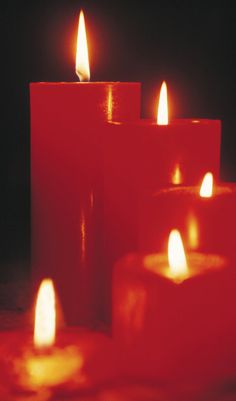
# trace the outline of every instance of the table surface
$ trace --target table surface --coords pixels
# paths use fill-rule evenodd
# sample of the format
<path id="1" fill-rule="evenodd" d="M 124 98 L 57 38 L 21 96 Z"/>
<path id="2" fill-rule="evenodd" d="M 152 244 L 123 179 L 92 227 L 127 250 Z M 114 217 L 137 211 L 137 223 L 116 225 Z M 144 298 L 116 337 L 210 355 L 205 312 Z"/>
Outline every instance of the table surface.
<path id="1" fill-rule="evenodd" d="M 183 391 L 180 392 L 173 389 L 166 389 L 155 383 L 151 383 L 136 381 L 132 381 L 125 378 L 120 378 L 115 382 L 109 383 L 85 393 L 81 393 L 72 395 L 68 398 L 62 398 L 57 395 L 56 398 L 49 392 L 41 392 L 36 394 L 11 396 L 5 392 L 4 383 L 1 383 L 1 371 L 0 373 L 0 401 L 88 401 L 236 401 L 236 374 L 235 380 L 231 380 L 227 383 L 219 383 L 213 388 L 209 389 L 203 393 L 197 394 L 188 390 L 187 397 Z M 30 290 L 28 282 L 21 281 L 16 283 L 0 284 L 0 331 L 10 331 L 17 328 L 26 327 L 31 328 L 31 320 L 32 311 L 29 307 Z"/>

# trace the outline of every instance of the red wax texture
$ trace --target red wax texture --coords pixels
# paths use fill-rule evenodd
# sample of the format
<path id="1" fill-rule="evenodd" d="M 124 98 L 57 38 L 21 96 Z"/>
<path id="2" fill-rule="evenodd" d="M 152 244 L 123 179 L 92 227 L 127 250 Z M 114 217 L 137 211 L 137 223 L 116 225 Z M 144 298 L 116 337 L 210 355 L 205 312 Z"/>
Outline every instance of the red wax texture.
<path id="1" fill-rule="evenodd" d="M 113 336 L 120 354 L 122 371 L 129 376 L 139 378 L 151 378 L 171 384 L 188 385 L 194 384 L 203 386 L 230 377 L 234 377 L 236 365 L 236 354 L 235 337 L 236 333 L 235 284 L 235 278 L 229 277 L 228 268 L 205 272 L 200 275 L 190 278 L 179 284 L 173 282 L 158 274 L 145 269 L 142 257 L 136 254 L 132 254 L 116 263 L 113 280 Z"/>
<path id="2" fill-rule="evenodd" d="M 189 120 L 177 120 L 166 126 L 159 126 L 148 120 L 120 124 L 110 123 L 106 138 L 106 143 L 105 162 L 105 230 L 106 264 L 108 271 L 116 260 L 128 252 L 138 250 L 139 203 L 141 198 L 146 190 L 152 191 L 171 183 L 176 173 L 176 168 L 180 172 L 179 176 L 184 184 L 198 184 L 205 172 L 211 170 L 217 179 L 219 174 L 220 158 L 221 126 L 220 121 L 214 120 L 199 120 L 198 124 Z"/>
<path id="3" fill-rule="evenodd" d="M 83 364 L 79 373 L 84 380 L 78 380 L 77 386 L 75 383 L 76 378 L 74 373 L 66 382 L 56 384 L 53 388 L 53 393 L 60 396 L 60 397 L 76 393 L 76 391 L 85 390 L 92 390 L 104 383 L 108 383 L 119 376 L 117 360 L 117 354 L 112 341 L 107 335 L 74 328 L 69 328 L 58 333 L 55 345 L 56 349 L 64 350 L 68 347 L 75 347 L 79 355 L 81 355 L 83 360 Z M 18 330 L 13 331 L 0 332 L 0 351 L 1 355 L 0 362 L 1 373 L 0 386 L 0 397 L 1 401 L 8 400 L 7 398 L 1 399 L 1 394 L 11 395 L 13 398 L 8 399 L 10 400 L 15 399 L 13 394 L 27 393 L 33 390 L 22 384 L 19 376 L 24 377 L 24 361 L 27 357 L 34 357 L 46 355 L 50 355 L 50 351 L 45 351 L 39 352 L 35 351 L 32 342 L 33 334 L 25 331 Z M 22 372 L 15 366 L 19 365 L 22 359 Z M 53 358 L 54 347 L 53 346 L 51 352 Z M 57 369 L 64 369 L 61 365 Z M 39 388 L 39 392 L 43 390 Z"/>
<path id="4" fill-rule="evenodd" d="M 46 276 L 52 277 L 59 293 L 66 320 L 70 324 L 91 324 L 99 317 L 100 305 L 99 286 L 103 286 L 104 272 L 100 271 L 101 263 L 100 246 L 103 199 L 102 191 L 103 177 L 102 144 L 105 124 L 110 120 L 126 121 L 140 118 L 140 83 L 117 83 L 32 83 L 30 87 L 31 119 L 31 188 L 32 210 L 32 255 L 33 275 L 36 283 Z"/>
<path id="5" fill-rule="evenodd" d="M 215 184 L 213 196 L 209 198 L 200 197 L 199 192 L 199 187 L 187 187 L 171 188 L 144 195 L 140 203 L 139 215 L 140 219 L 139 232 L 139 245 L 141 250 L 145 252 L 151 252 L 164 251 L 167 247 L 169 233 L 173 228 L 177 228 L 181 233 L 186 248 L 211 253 L 218 253 L 229 256 L 236 255 L 236 239 L 235 235 L 236 221 L 236 184 L 224 183 L 219 184 Z"/>

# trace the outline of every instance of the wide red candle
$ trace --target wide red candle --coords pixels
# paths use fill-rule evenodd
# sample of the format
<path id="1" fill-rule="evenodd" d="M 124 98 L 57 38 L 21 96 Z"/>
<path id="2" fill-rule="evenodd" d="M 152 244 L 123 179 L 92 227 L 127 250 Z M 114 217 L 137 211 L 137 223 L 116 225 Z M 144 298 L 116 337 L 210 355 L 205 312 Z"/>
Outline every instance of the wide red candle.
<path id="1" fill-rule="evenodd" d="M 39 350 L 35 349 L 32 340 L 32 333 L 23 330 L 19 330 L 4 332 L 0 332 L 0 350 L 1 354 L 0 363 L 1 372 L 0 391 L 0 397 L 1 401 L 17 399 L 17 396 L 26 398 L 37 394 L 44 399 L 56 400 L 59 397 L 74 396 L 83 392 L 93 392 L 98 386 L 113 380 L 118 376 L 117 359 L 114 347 L 111 339 L 103 334 L 74 328 L 69 328 L 58 333 L 57 339 L 55 345 L 46 350 L 45 349 Z M 49 398 L 43 398 L 47 393 Z"/>
<path id="2" fill-rule="evenodd" d="M 139 232 L 139 246 L 142 251 L 149 252 L 163 251 L 165 249 L 169 232 L 172 227 L 177 227 L 181 232 L 187 248 L 207 252 L 215 252 L 225 255 L 231 256 L 235 254 L 235 250 L 236 242 L 235 238 L 236 216 L 236 187 L 235 183 L 222 183 L 214 183 L 212 196 L 208 197 L 200 197 L 200 186 L 181 186 L 168 188 L 144 195 L 140 203 L 139 215 L 140 219 Z"/>
<path id="3" fill-rule="evenodd" d="M 58 304 L 52 279 L 44 279 L 41 284 L 38 293 L 35 310 L 34 333 L 21 328 L 9 332 L 0 332 L 0 367 L 1 371 L 0 390 L 0 399 L 3 401 L 27 398 L 32 396 L 32 399 L 47 400 L 55 400 L 84 391 L 94 391 L 99 384 L 105 383 L 117 376 L 116 351 L 110 338 L 104 334 L 73 327 L 69 328 L 59 329 L 60 321 L 58 317 Z"/>
<path id="4" fill-rule="evenodd" d="M 234 266 L 234 260 L 228 263 L 218 255 L 194 253 L 188 253 L 187 258 L 189 271 L 186 277 L 178 281 L 170 273 L 166 254 L 131 254 L 120 260 L 115 266 L 113 280 L 113 333 L 121 358 L 121 367 L 125 374 L 134 378 L 151 378 L 168 384 L 172 386 L 177 384 L 181 387 L 193 387 L 200 388 L 234 376 L 236 365 L 236 350 L 235 343 L 236 327 L 235 320 L 236 316 L 235 307 L 235 281 L 229 268 Z"/>
<path id="5" fill-rule="evenodd" d="M 139 206 L 140 199 L 147 190 L 152 191 L 172 183 L 182 183 L 186 185 L 194 185 L 198 183 L 205 172 L 210 169 L 214 173 L 215 177 L 219 177 L 221 130 L 220 120 L 175 120 L 164 126 L 159 125 L 149 120 L 141 120 L 136 122 L 114 123 L 109 123 L 106 136 L 105 158 L 105 215 L 104 222 L 105 226 L 106 268 L 111 271 L 111 267 L 117 259 L 128 252 L 137 250 L 138 246 Z M 107 304 L 109 305 L 110 294 Z M 108 278 L 112 273 L 106 275 Z"/>
<path id="6" fill-rule="evenodd" d="M 106 121 L 114 118 L 121 121 L 138 119 L 140 111 L 140 85 L 136 83 L 104 83 L 32 83 L 30 87 L 31 115 L 31 181 L 32 217 L 32 257 L 33 275 L 37 282 L 46 275 L 53 277 L 58 289 L 67 322 L 71 324 L 81 323 L 88 324 L 98 317 L 99 297 L 96 288 L 103 279 L 102 275 L 99 270 L 101 225 L 103 200 L 102 195 L 102 186 L 104 170 L 101 155 L 101 149 Z"/>

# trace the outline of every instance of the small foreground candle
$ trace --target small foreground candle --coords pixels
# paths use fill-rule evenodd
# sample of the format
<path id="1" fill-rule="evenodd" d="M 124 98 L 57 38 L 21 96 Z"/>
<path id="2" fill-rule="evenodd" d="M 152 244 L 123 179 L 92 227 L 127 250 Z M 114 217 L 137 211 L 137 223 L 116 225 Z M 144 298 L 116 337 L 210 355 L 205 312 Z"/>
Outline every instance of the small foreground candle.
<path id="1" fill-rule="evenodd" d="M 140 200 L 139 217 L 139 245 L 141 250 L 145 252 L 152 252 L 156 250 L 163 251 L 167 240 L 170 229 L 174 225 L 180 229 L 185 243 L 190 249 L 213 253 L 217 250 L 218 253 L 230 256 L 236 255 L 236 241 L 235 237 L 236 217 L 236 183 L 230 183 L 218 182 L 211 172 L 207 172 L 201 181 L 200 185 L 192 186 L 173 186 L 168 188 L 146 193 Z"/>
<path id="2" fill-rule="evenodd" d="M 0 333 L 0 350 L 1 356 L 0 363 L 1 375 L 3 380 L 5 393 L 10 395 L 14 399 L 18 399 L 32 395 L 32 400 L 49 400 L 76 394 L 81 391 L 90 391 L 96 388 L 99 384 L 108 382 L 115 377 L 117 373 L 115 352 L 111 340 L 103 334 L 95 333 L 77 328 L 71 328 L 55 331 L 56 323 L 55 295 L 52 280 L 46 279 L 41 283 L 36 304 L 34 336 L 22 330 L 11 332 Z M 34 340 L 32 345 L 32 337 Z"/>
<path id="3" fill-rule="evenodd" d="M 167 259 L 167 253 L 145 254 L 130 254 L 116 263 L 113 278 L 113 335 L 120 353 L 123 372 L 130 377 L 139 378 L 153 379 L 173 385 L 177 383 L 181 386 L 190 385 L 204 386 L 217 380 L 229 377 L 235 373 L 236 365 L 236 349 L 235 345 L 236 325 L 235 283 L 230 272 L 229 264 L 222 256 L 215 254 L 207 254 L 190 252 L 185 255 L 180 235 L 175 229 L 171 234 L 169 240 L 169 254 Z"/>
<path id="4" fill-rule="evenodd" d="M 116 260 L 128 252 L 136 251 L 138 247 L 138 229 L 139 213 L 138 206 L 141 198 L 146 191 L 155 191 L 170 184 L 197 185 L 205 172 L 211 170 L 217 180 L 219 174 L 220 158 L 221 124 L 219 120 L 168 119 L 166 83 L 161 91 L 164 95 L 160 96 L 161 106 L 159 110 L 157 122 L 149 120 L 140 120 L 133 122 L 109 123 L 105 138 L 104 155 L 105 171 L 104 178 L 105 200 L 104 220 L 105 230 L 105 243 L 107 262 L 107 270 L 111 273 L 111 268 Z M 110 293 L 106 304 L 110 305 L 111 293 Z M 110 291 L 110 278 L 108 287 Z"/>
<path id="5" fill-rule="evenodd" d="M 100 317 L 101 301 L 99 283 L 104 281 L 98 264 L 100 259 L 101 226 L 103 206 L 103 181 L 104 173 L 102 145 L 106 121 L 127 121 L 140 119 L 140 84 L 132 82 L 88 82 L 90 74 L 84 16 L 81 12 L 78 33 L 78 43 L 76 59 L 76 72 L 82 82 L 48 82 L 30 83 L 31 125 L 31 162 L 32 238 L 32 263 L 33 275 L 36 285 L 46 276 L 52 277 L 56 282 L 67 324 L 81 324 L 92 327 Z"/>

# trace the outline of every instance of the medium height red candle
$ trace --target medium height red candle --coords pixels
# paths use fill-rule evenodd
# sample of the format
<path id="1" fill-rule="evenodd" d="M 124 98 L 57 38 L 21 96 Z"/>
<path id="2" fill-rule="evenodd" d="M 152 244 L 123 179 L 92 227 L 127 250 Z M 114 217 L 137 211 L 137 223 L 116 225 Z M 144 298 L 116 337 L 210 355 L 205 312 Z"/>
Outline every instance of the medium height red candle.
<path id="1" fill-rule="evenodd" d="M 32 261 L 34 278 L 38 281 L 43 277 L 50 275 L 54 280 L 57 286 L 67 322 L 72 324 L 93 322 L 98 316 L 99 298 L 97 294 L 99 283 L 103 278 L 99 270 L 101 226 L 103 169 L 101 145 L 103 139 L 105 122 L 112 120 L 127 121 L 139 118 L 140 112 L 140 83 L 113 82 L 49 83 L 31 83 L 30 90 L 31 116 L 31 165 L 32 229 Z M 89 79 L 87 52 L 85 44 L 78 41 L 77 72 L 82 80 Z M 83 15 L 80 19 L 78 39 L 86 38 Z"/>
<path id="2" fill-rule="evenodd" d="M 120 257 L 127 252 L 137 250 L 139 213 L 138 208 L 140 200 L 146 190 L 153 191 L 170 183 L 192 185 L 197 184 L 205 171 L 211 169 L 217 178 L 219 174 L 220 158 L 221 124 L 216 120 L 175 120 L 168 123 L 166 95 L 165 84 L 161 90 L 162 97 L 160 98 L 157 123 L 149 120 L 141 120 L 133 122 L 110 123 L 106 137 L 106 145 L 110 152 L 105 152 L 105 226 L 106 238 L 105 243 L 108 257 L 107 270 Z M 166 108 L 162 109 L 162 101 L 164 97 Z"/>
<path id="3" fill-rule="evenodd" d="M 139 245 L 141 250 L 145 252 L 151 252 L 162 251 L 166 245 L 169 231 L 173 225 L 181 231 L 186 245 L 189 249 L 207 252 L 217 252 L 223 255 L 231 256 L 235 254 L 235 250 L 236 242 L 235 238 L 236 216 L 236 183 L 213 182 L 213 175 L 208 172 L 200 185 L 171 187 L 157 191 L 151 194 L 146 194 L 140 202 L 139 217 Z"/>

